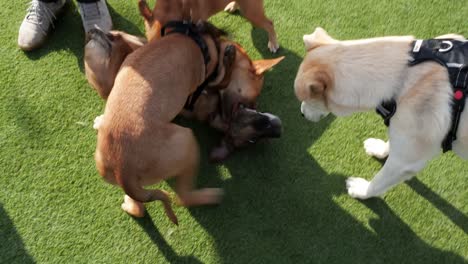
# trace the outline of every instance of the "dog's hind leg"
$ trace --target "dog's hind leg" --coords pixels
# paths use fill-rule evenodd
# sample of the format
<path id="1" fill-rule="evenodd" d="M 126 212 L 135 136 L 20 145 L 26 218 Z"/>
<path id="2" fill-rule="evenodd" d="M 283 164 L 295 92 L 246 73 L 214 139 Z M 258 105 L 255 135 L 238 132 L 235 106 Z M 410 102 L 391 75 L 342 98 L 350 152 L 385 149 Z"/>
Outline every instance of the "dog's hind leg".
<path id="1" fill-rule="evenodd" d="M 386 142 L 380 139 L 370 138 L 369 138 L 364 141 L 364 148 L 367 155 L 380 159 L 385 159 L 389 154 L 389 141 Z"/>
<path id="2" fill-rule="evenodd" d="M 272 53 L 276 53 L 279 48 L 279 43 L 278 45 L 277 36 L 274 27 L 273 22 L 265 16 L 263 4 L 263 1 L 256 1 L 248 0 L 239 2 L 242 13 L 253 25 L 261 28 L 268 32 L 269 37 L 268 48 Z"/>
<path id="3" fill-rule="evenodd" d="M 199 161 L 199 151 L 198 144 L 191 130 L 187 128 L 179 127 L 177 134 L 173 140 L 177 142 L 178 147 L 173 151 L 179 151 L 181 159 L 176 165 L 178 168 L 176 176 L 176 191 L 182 205 L 185 206 L 193 206 L 211 204 L 215 204 L 220 203 L 223 192 L 220 188 L 206 188 L 195 190 L 195 182 Z"/>
<path id="4" fill-rule="evenodd" d="M 406 139 L 400 136 L 397 140 L 390 139 L 390 150 L 388 158 L 381 170 L 380 170 L 370 182 L 362 178 L 351 177 L 347 179 L 346 184 L 349 195 L 355 198 L 365 199 L 382 195 L 391 188 L 403 181 L 411 178 L 418 172 L 425 167 L 426 163 L 436 155 L 437 155 L 440 150 L 438 145 L 432 144 L 427 144 L 427 142 L 418 141 L 418 139 Z"/>
<path id="5" fill-rule="evenodd" d="M 124 197 L 124 201 L 121 206 L 122 210 L 123 210 L 129 214 L 136 217 L 143 217 L 145 213 L 145 209 L 144 204 L 133 199 L 130 196 L 126 195 Z"/>

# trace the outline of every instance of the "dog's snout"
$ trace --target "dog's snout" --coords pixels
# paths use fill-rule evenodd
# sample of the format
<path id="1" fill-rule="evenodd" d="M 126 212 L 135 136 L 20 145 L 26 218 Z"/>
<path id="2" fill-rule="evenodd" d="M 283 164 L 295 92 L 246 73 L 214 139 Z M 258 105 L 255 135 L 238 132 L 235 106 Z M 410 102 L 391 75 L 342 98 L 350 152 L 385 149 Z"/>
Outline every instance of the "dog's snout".
<path id="1" fill-rule="evenodd" d="M 276 116 L 272 115 L 269 115 L 270 129 L 272 138 L 273 137 L 280 137 L 282 133 L 282 123 L 281 119 Z"/>
<path id="2" fill-rule="evenodd" d="M 302 117 L 305 117 L 304 113 L 301 112 Z"/>

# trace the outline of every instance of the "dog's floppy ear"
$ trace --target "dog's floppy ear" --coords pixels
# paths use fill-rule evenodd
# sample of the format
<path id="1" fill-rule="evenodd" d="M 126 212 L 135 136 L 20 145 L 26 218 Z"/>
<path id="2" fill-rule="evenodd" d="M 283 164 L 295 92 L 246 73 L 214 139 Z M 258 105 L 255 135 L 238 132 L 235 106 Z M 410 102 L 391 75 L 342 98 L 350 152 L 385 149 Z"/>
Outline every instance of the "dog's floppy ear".
<path id="1" fill-rule="evenodd" d="M 322 98 L 325 94 L 328 87 L 332 85 L 332 81 L 330 77 L 324 70 L 316 69 L 310 69 L 302 74 L 299 78 L 296 78 L 294 88 L 295 86 L 295 93 L 297 98 L 301 101 L 306 101 L 312 99 Z"/>
<path id="2" fill-rule="evenodd" d="M 153 16 L 152 12 L 147 3 L 145 0 L 139 0 L 138 3 L 139 8 L 140 12 L 140 13 L 144 18 L 145 20 L 149 22 L 153 20 Z"/>
<path id="3" fill-rule="evenodd" d="M 304 44 L 307 51 L 313 49 L 322 45 L 328 44 L 336 42 L 337 41 L 330 36 L 329 36 L 327 32 L 322 28 L 321 27 L 317 27 L 313 33 L 309 35 L 304 35 L 303 38 Z"/>
<path id="4" fill-rule="evenodd" d="M 303 85 L 299 86 L 295 85 L 295 93 L 297 98 L 301 101 L 307 101 L 314 98 L 318 98 L 322 97 L 322 95 L 325 89 L 325 87 L 324 83 L 319 81 L 320 80 L 314 80 L 308 82 Z"/>
<path id="5" fill-rule="evenodd" d="M 283 55 L 282 57 L 276 58 L 275 59 L 259 60 L 253 61 L 253 65 L 255 70 L 255 74 L 257 75 L 261 75 L 265 73 L 265 72 L 269 70 L 276 65 L 285 58 Z"/>

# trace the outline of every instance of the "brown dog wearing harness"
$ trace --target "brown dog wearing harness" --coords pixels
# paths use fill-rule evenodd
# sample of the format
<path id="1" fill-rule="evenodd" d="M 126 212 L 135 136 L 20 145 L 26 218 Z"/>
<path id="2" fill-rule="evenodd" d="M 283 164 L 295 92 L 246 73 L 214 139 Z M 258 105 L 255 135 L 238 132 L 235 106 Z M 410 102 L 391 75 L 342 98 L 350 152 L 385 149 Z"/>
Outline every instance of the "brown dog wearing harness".
<path id="1" fill-rule="evenodd" d="M 127 56 L 117 74 L 112 91 L 108 98 L 103 118 L 99 126 L 97 146 L 95 157 L 97 168 L 106 181 L 121 186 L 127 195 L 122 208 L 131 215 L 141 216 L 145 213 L 143 203 L 158 200 L 163 201 L 167 216 L 176 224 L 177 219 L 171 208 L 171 202 L 166 192 L 155 189 L 150 190 L 142 188 L 172 177 L 176 177 L 175 190 L 183 206 L 190 206 L 219 203 L 223 192 L 219 189 L 209 188 L 194 190 L 194 183 L 199 161 L 199 151 L 197 142 L 191 130 L 171 122 L 181 112 L 187 99 L 205 79 L 215 71 L 220 57 L 218 48 L 221 32 L 206 22 L 196 28 L 200 37 L 205 44 L 206 55 L 194 40 L 184 34 L 172 34 L 156 41 L 152 40 Z M 173 18 L 181 20 L 182 16 Z M 205 60 L 208 55 L 210 60 Z"/>
<path id="2" fill-rule="evenodd" d="M 225 9 L 227 11 L 234 11 L 239 8 L 242 13 L 253 25 L 261 28 L 267 31 L 269 40 L 268 45 L 269 50 L 274 53 L 279 49 L 276 33 L 272 21 L 265 16 L 263 5 L 263 0 L 238 0 L 234 1 L 228 0 L 158 0 L 152 12 L 145 0 L 139 0 L 139 4 L 140 12 L 145 19 L 146 32 L 148 38 L 159 37 L 161 27 L 169 21 L 174 20 L 172 16 L 171 12 L 183 9 L 185 17 L 190 17 L 191 21 L 207 21 L 209 17 Z"/>

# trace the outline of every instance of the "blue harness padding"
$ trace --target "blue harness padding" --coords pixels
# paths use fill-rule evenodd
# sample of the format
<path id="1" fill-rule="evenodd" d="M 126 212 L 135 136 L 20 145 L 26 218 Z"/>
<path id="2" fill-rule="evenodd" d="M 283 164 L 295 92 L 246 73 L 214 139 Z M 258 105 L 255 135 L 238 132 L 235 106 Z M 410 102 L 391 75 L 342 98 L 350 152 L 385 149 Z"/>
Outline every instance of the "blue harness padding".
<path id="1" fill-rule="evenodd" d="M 466 97 L 468 93 L 468 40 L 440 39 L 430 39 L 428 40 L 415 40 L 411 45 L 409 66 L 414 66 L 420 63 L 428 61 L 434 61 L 446 67 L 449 75 L 450 82 L 452 86 L 454 93 L 452 104 L 452 117 L 450 130 L 442 143 L 443 152 L 446 152 L 452 149 L 452 145 L 455 140 L 461 114 L 463 112 L 466 101 Z M 391 118 L 396 111 L 397 105 L 395 100 L 391 99 L 380 104 L 376 110 L 384 119 L 385 124 L 388 126 Z"/>

